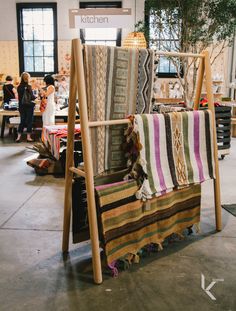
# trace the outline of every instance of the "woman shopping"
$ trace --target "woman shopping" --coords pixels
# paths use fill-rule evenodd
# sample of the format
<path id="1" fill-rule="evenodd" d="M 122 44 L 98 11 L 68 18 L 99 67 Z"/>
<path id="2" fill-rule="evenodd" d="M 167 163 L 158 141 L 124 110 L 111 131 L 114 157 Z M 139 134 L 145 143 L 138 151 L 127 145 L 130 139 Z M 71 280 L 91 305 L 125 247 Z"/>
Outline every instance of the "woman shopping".
<path id="1" fill-rule="evenodd" d="M 18 130 L 18 136 L 16 140 L 16 142 L 20 142 L 23 131 L 26 126 L 27 129 L 27 142 L 31 142 L 34 140 L 31 138 L 34 108 L 34 103 L 35 97 L 33 94 L 31 86 L 29 83 L 30 77 L 29 73 L 25 72 L 23 72 L 21 76 L 21 80 L 19 85 L 17 89 L 19 102 L 20 122 Z"/>
<path id="2" fill-rule="evenodd" d="M 44 77 L 44 81 L 46 84 L 46 90 L 42 90 L 40 93 L 45 99 L 46 97 L 46 105 L 45 109 L 42 114 L 43 126 L 55 125 L 55 103 L 54 98 L 55 94 L 54 79 L 51 75 L 48 75 Z"/>
<path id="3" fill-rule="evenodd" d="M 9 75 L 7 76 L 6 77 L 6 82 L 3 87 L 3 103 L 9 104 L 11 100 L 12 99 L 16 99 L 17 97 L 17 92 L 13 84 L 13 78 Z"/>

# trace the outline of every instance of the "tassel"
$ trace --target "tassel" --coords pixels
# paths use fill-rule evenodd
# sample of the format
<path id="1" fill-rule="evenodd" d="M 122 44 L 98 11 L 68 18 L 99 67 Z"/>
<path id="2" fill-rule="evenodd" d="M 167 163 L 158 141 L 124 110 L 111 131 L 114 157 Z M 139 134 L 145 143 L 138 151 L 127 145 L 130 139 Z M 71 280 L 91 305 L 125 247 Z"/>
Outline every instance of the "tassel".
<path id="1" fill-rule="evenodd" d="M 116 268 L 117 261 L 115 260 L 109 264 L 108 265 L 108 266 L 111 270 L 112 277 L 114 277 L 114 278 L 118 277 L 119 272 L 118 271 L 117 266 Z"/>
<path id="2" fill-rule="evenodd" d="M 183 234 L 181 233 L 183 232 L 176 232 L 176 234 L 180 240 L 184 240 L 185 238 Z"/>
<path id="3" fill-rule="evenodd" d="M 158 245 L 158 251 L 162 251 L 163 249 L 162 243 L 157 243 Z"/>
<path id="4" fill-rule="evenodd" d="M 197 233 L 199 234 L 201 232 L 200 223 L 195 223 L 197 224 L 194 224 L 196 232 Z"/>
<path id="5" fill-rule="evenodd" d="M 134 255 L 130 253 L 126 255 L 125 260 L 127 260 L 130 266 L 132 263 L 132 262 Z"/>
<path id="6" fill-rule="evenodd" d="M 135 254 L 133 260 L 135 264 L 138 264 L 140 262 L 140 258 L 139 255 Z"/>

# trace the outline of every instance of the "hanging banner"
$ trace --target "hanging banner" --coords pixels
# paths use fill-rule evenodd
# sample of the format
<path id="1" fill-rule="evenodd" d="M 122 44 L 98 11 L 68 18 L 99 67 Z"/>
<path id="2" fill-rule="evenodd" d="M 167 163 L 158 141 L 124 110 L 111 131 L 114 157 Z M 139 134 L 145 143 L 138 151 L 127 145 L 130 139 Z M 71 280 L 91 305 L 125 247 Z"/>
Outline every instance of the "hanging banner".
<path id="1" fill-rule="evenodd" d="M 133 27 L 133 19 L 129 17 L 131 17 L 131 8 L 97 8 L 93 9 L 69 9 L 69 24 L 70 28 L 126 28 Z"/>

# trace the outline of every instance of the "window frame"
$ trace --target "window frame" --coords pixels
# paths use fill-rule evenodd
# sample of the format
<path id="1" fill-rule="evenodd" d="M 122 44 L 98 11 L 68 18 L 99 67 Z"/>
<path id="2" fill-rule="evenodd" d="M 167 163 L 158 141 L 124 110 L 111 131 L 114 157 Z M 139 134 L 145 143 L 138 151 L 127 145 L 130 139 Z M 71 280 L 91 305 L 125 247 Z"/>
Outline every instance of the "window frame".
<path id="1" fill-rule="evenodd" d="M 144 19 L 145 27 L 147 32 L 147 36 L 148 40 L 147 39 L 148 47 L 150 47 L 150 25 L 149 20 L 151 7 L 149 11 L 147 8 L 148 8 L 147 1 L 145 1 L 145 15 Z M 178 78 L 178 73 L 176 72 L 157 72 L 156 75 L 159 78 Z M 181 68 L 180 72 L 180 76 L 183 77 L 183 68 Z M 182 44 L 181 35 L 180 35 L 179 39 L 180 45 Z M 169 40 L 164 40 L 167 41 L 174 41 L 171 39 Z M 158 41 L 157 39 L 156 41 Z"/>
<path id="2" fill-rule="evenodd" d="M 80 9 L 93 8 L 122 8 L 122 1 L 110 1 L 104 2 L 106 1 L 100 1 L 96 2 L 96 1 L 91 2 L 85 1 L 80 1 L 79 4 Z M 122 31 L 121 28 L 115 28 L 117 29 L 117 33 L 116 46 L 121 46 L 121 35 Z M 85 43 L 84 33 L 83 29 L 80 29 L 80 38 L 83 44 Z M 111 41 L 109 40 L 100 40 L 101 41 Z M 100 41 L 98 40 L 96 40 L 96 41 Z"/>
<path id="3" fill-rule="evenodd" d="M 32 77 L 42 77 L 46 75 L 44 74 L 53 74 L 58 72 L 58 41 L 57 20 L 57 3 L 55 2 L 38 2 L 30 3 L 32 2 L 28 2 L 26 3 L 16 3 L 17 19 L 17 28 L 18 40 L 19 62 L 19 70 L 20 74 L 25 71 L 24 54 L 24 41 L 22 37 L 23 29 L 22 30 L 23 25 L 22 20 L 22 13 L 23 9 L 28 9 L 32 8 L 33 9 L 38 8 L 40 9 L 49 8 L 53 10 L 53 19 L 54 23 L 53 25 L 54 33 L 54 37 L 53 41 L 54 53 L 53 57 L 54 61 L 54 71 L 50 72 L 44 72 L 46 71 L 40 72 L 35 71 L 33 72 L 29 72 Z M 45 41 L 43 40 L 37 40 L 40 41 Z"/>

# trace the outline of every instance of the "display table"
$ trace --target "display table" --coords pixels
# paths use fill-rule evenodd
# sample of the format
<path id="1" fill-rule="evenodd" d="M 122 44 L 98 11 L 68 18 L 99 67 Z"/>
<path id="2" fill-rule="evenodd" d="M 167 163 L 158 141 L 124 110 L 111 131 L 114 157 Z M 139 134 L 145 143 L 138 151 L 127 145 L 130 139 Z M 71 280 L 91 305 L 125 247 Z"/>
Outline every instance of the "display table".
<path id="1" fill-rule="evenodd" d="M 1 138 L 5 137 L 4 136 L 5 127 L 7 118 L 12 117 L 20 116 L 19 111 L 6 110 L 0 109 L 0 116 L 2 116 L 1 133 Z M 67 122 L 68 113 L 68 109 L 67 108 L 62 110 L 56 111 L 55 116 L 56 120 L 57 118 L 61 118 L 64 119 L 65 122 Z M 34 116 L 36 117 L 40 117 L 42 116 L 42 112 L 38 111 L 40 110 L 35 110 L 34 112 Z"/>
<path id="2" fill-rule="evenodd" d="M 67 138 L 67 125 L 53 125 L 51 126 L 47 126 L 43 127 L 42 136 L 42 140 L 45 145 L 50 151 L 57 161 L 60 157 L 61 141 L 62 138 Z M 80 134 L 80 124 L 76 124 L 78 125 L 75 125 L 74 134 Z"/>

